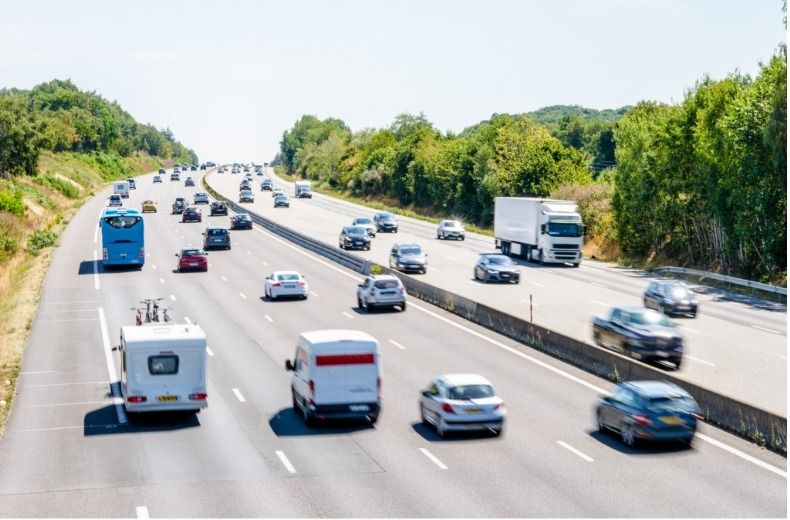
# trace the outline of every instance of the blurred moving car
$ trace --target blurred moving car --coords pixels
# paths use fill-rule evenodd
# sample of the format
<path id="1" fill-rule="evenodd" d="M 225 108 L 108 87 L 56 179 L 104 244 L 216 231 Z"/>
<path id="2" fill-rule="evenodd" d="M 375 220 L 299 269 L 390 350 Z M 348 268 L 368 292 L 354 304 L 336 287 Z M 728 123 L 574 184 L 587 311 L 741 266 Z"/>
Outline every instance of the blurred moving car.
<path id="1" fill-rule="evenodd" d="M 203 248 L 206 250 L 213 248 L 223 248 L 227 250 L 231 249 L 230 233 L 228 229 L 217 227 L 207 227 L 203 234 Z"/>
<path id="2" fill-rule="evenodd" d="M 187 207 L 182 213 L 182 217 L 181 222 L 202 222 L 202 214 L 201 210 L 195 207 Z"/>
<path id="3" fill-rule="evenodd" d="M 664 315 L 652 310 L 631 306 L 613 307 L 608 316 L 594 316 L 593 321 L 593 338 L 597 345 L 618 351 L 624 355 L 644 361 L 667 361 L 675 365 L 676 369 L 680 368 L 682 362 L 683 346 L 683 339 L 676 326 Z"/>
<path id="4" fill-rule="evenodd" d="M 275 271 L 265 278 L 265 295 L 273 300 L 285 296 L 292 296 L 304 299 L 308 299 L 309 289 L 308 285 L 302 276 L 297 271 Z"/>
<path id="5" fill-rule="evenodd" d="M 375 238 L 376 234 L 376 227 L 372 219 L 365 217 L 356 217 L 352 222 L 352 226 L 359 226 L 365 228 L 367 233 L 371 238 Z"/>
<path id="6" fill-rule="evenodd" d="M 251 190 L 251 183 L 247 180 L 246 179 L 242 181 L 239 186 L 239 191 L 247 190 Z"/>
<path id="7" fill-rule="evenodd" d="M 474 279 L 482 281 L 486 283 L 490 281 L 505 282 L 518 284 L 520 280 L 520 271 L 517 266 L 510 257 L 500 254 L 481 254 L 474 268 Z"/>
<path id="8" fill-rule="evenodd" d="M 283 188 L 277 187 L 272 189 L 272 196 L 273 198 L 277 196 L 278 195 L 284 194 L 284 192 Z"/>
<path id="9" fill-rule="evenodd" d="M 261 183 L 261 191 L 271 191 L 273 188 L 273 183 L 271 179 L 264 179 Z"/>
<path id="10" fill-rule="evenodd" d="M 391 213 L 387 212 L 381 212 L 374 215 L 374 220 L 377 232 L 389 232 L 398 233 L 398 222 L 395 217 Z"/>
<path id="11" fill-rule="evenodd" d="M 360 226 L 347 226 L 342 228 L 339 238 L 339 247 L 342 249 L 359 249 L 370 250 L 370 244 L 371 240 L 365 228 Z"/>
<path id="12" fill-rule="evenodd" d="M 198 270 L 207 271 L 208 267 L 207 254 L 204 250 L 196 248 L 186 248 L 175 254 L 178 259 L 177 264 L 177 269 L 179 272 L 193 270 Z"/>
<path id="13" fill-rule="evenodd" d="M 406 293 L 403 285 L 398 277 L 391 275 L 368 275 L 363 282 L 358 285 L 357 290 L 357 302 L 359 308 L 363 308 L 370 312 L 377 308 L 384 307 L 400 307 L 401 312 L 406 310 Z"/>
<path id="14" fill-rule="evenodd" d="M 226 203 L 223 201 L 216 201 L 211 203 L 210 210 L 210 216 L 221 215 L 228 215 L 228 209 Z"/>
<path id="15" fill-rule="evenodd" d="M 108 206 L 111 207 L 122 207 L 123 203 L 121 195 L 117 194 L 112 194 L 108 199 Z"/>
<path id="16" fill-rule="evenodd" d="M 437 227 L 437 239 L 450 239 L 465 240 L 465 231 L 463 226 L 459 221 L 453 220 L 442 220 Z"/>
<path id="17" fill-rule="evenodd" d="M 185 187 L 193 187 L 196 185 L 191 177 L 187 177 L 185 181 Z"/>
<path id="18" fill-rule="evenodd" d="M 699 306 L 699 301 L 697 297 L 685 283 L 674 280 L 659 280 L 650 282 L 643 296 L 643 302 L 645 307 L 654 309 L 667 315 L 687 315 L 695 319 L 698 312 Z"/>
<path id="19" fill-rule="evenodd" d="M 134 179 L 130 178 L 126 180 L 129 186 L 129 189 L 136 189 L 136 183 Z"/>
<path id="20" fill-rule="evenodd" d="M 162 175 L 166 174 L 166 169 L 164 168 L 160 168 L 159 167 L 158 174 Z"/>
<path id="21" fill-rule="evenodd" d="M 253 225 L 252 219 L 248 214 L 244 213 L 240 213 L 231 217 L 230 221 L 231 225 L 231 230 L 238 229 L 252 229 Z"/>
<path id="22" fill-rule="evenodd" d="M 171 173 L 170 180 L 173 181 L 178 181 L 180 180 L 180 176 L 178 172 L 177 171 L 173 171 L 175 172 Z"/>
<path id="23" fill-rule="evenodd" d="M 254 202 L 254 195 L 252 191 L 248 190 L 244 190 L 240 192 L 239 197 L 239 203 L 250 202 L 250 203 Z"/>
<path id="24" fill-rule="evenodd" d="M 162 179 L 160 175 L 155 175 L 153 178 L 153 183 L 162 183 Z"/>
<path id="25" fill-rule="evenodd" d="M 597 403 L 595 412 L 598 430 L 602 432 L 609 430 L 619 432 L 622 442 L 633 448 L 639 440 L 664 441 L 678 440 L 691 443 L 697 428 L 697 421 L 703 418 L 697 402 L 683 388 L 665 381 L 634 381 L 618 384 L 610 395 L 602 397 Z"/>
<path id="26" fill-rule="evenodd" d="M 389 260 L 389 267 L 403 271 L 417 271 L 423 274 L 427 272 L 428 263 L 427 259 L 428 255 L 424 251 L 421 246 L 415 243 L 406 243 L 404 244 L 395 244 L 391 250 Z"/>
<path id="27" fill-rule="evenodd" d="M 172 214 L 181 214 L 187 207 L 186 200 L 182 197 L 177 197 L 172 205 Z"/>
<path id="28" fill-rule="evenodd" d="M 288 196 L 284 194 L 277 195 L 274 199 L 273 207 L 277 208 L 278 207 L 288 207 L 290 206 L 290 202 Z"/>
<path id="29" fill-rule="evenodd" d="M 443 437 L 450 431 L 487 430 L 498 436 L 503 432 L 506 415 L 504 401 L 496 395 L 492 384 L 482 376 L 474 374 L 447 374 L 435 378 L 421 394 L 419 402 L 422 423 L 434 425 L 439 436 Z"/>
<path id="30" fill-rule="evenodd" d="M 141 204 L 141 212 L 144 213 L 148 212 L 152 212 L 156 213 L 157 211 L 157 204 L 155 201 L 149 200 L 144 200 Z"/>
<path id="31" fill-rule="evenodd" d="M 209 202 L 209 198 L 207 193 L 203 192 L 198 192 L 194 194 L 194 204 L 208 204 Z"/>

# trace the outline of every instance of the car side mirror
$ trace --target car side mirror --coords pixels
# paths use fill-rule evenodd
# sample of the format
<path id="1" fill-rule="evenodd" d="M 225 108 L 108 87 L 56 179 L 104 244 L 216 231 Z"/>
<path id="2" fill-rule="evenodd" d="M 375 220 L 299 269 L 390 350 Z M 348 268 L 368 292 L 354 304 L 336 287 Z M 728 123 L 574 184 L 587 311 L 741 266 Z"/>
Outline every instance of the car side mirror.
<path id="1" fill-rule="evenodd" d="M 290 359 L 287 359 L 285 362 L 285 367 L 286 371 L 293 371 L 295 368 L 293 364 Z"/>

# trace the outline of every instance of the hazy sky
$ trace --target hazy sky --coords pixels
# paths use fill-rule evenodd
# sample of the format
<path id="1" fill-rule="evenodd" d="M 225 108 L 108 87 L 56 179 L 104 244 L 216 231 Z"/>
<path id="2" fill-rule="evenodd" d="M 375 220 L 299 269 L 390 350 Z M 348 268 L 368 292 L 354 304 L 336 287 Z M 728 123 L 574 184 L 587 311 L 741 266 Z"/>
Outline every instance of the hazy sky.
<path id="1" fill-rule="evenodd" d="M 195 1 L 137 0 L 127 2 L 0 0 L 0 86 L 27 88 L 54 78 L 70 78 L 78 87 L 117 101 L 138 120 L 173 129 L 177 138 L 197 151 L 201 160 L 269 161 L 276 154 L 282 134 L 304 113 L 341 118 L 354 129 L 388 126 L 397 114 L 423 112 L 439 129 L 458 131 L 496 113 L 519 113 L 554 104 L 576 104 L 596 108 L 617 107 L 646 99 L 675 103 L 704 73 L 718 79 L 735 70 L 754 75 L 785 37 L 780 0 L 713 0 L 401 1 Z"/>

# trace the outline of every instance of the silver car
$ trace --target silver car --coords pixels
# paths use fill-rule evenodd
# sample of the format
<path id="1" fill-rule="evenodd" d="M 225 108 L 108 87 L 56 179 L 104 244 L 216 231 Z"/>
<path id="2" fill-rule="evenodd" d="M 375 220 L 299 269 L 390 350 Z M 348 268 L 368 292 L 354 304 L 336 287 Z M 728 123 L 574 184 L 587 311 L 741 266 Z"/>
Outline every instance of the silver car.
<path id="1" fill-rule="evenodd" d="M 209 198 L 207 193 L 203 192 L 199 192 L 194 194 L 194 204 L 208 204 L 209 202 Z"/>
<path id="2" fill-rule="evenodd" d="M 437 239 L 450 239 L 465 240 L 465 231 L 462 224 L 455 220 L 442 220 L 437 227 Z"/>
<path id="3" fill-rule="evenodd" d="M 434 426 L 439 436 L 444 437 L 448 431 L 461 431 L 486 430 L 500 436 L 504 427 L 506 412 L 503 400 L 497 396 L 491 383 L 482 376 L 474 374 L 447 374 L 435 378 L 421 394 L 419 403 L 422 424 Z"/>
<path id="4" fill-rule="evenodd" d="M 402 312 L 406 310 L 406 292 L 400 279 L 392 275 L 369 275 L 365 279 L 357 288 L 357 299 L 359 308 L 363 308 L 370 312 L 379 307 L 399 307 Z"/>
<path id="5" fill-rule="evenodd" d="M 355 226 L 359 226 L 365 228 L 368 234 L 371 238 L 375 238 L 376 234 L 376 228 L 375 224 L 371 218 L 363 217 L 358 217 L 353 220 L 352 225 Z"/>

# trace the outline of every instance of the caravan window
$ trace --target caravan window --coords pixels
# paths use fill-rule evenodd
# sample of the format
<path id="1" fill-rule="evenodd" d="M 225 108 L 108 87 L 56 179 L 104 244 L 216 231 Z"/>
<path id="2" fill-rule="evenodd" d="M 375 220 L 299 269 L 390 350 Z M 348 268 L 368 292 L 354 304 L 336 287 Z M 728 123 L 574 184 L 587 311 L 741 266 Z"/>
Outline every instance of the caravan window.
<path id="1" fill-rule="evenodd" d="M 149 356 L 148 361 L 149 373 L 152 375 L 172 375 L 178 373 L 179 363 L 179 359 L 177 355 L 158 355 L 154 356 Z"/>

